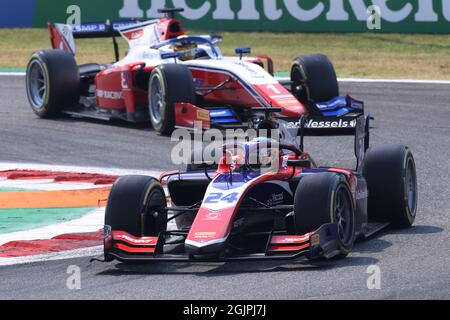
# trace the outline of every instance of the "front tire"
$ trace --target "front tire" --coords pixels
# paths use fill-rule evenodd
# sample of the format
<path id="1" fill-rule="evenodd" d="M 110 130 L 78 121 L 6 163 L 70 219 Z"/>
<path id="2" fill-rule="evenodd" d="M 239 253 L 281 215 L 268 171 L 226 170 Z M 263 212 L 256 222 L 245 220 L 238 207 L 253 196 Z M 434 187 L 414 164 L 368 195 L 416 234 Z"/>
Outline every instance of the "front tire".
<path id="1" fill-rule="evenodd" d="M 369 194 L 368 205 L 368 211 L 369 219 L 375 221 L 389 221 L 393 227 L 404 228 L 410 227 L 414 222 L 416 215 L 418 195 L 416 170 L 414 158 L 409 148 L 402 145 L 379 145 L 371 148 L 367 151 L 363 165 L 363 174 L 367 182 Z"/>
<path id="2" fill-rule="evenodd" d="M 297 234 L 305 234 L 317 229 L 324 224 L 329 223 L 337 223 L 338 227 L 338 234 L 339 252 L 338 257 L 345 257 L 352 249 L 355 239 L 355 216 L 353 200 L 345 177 L 337 173 L 325 172 L 306 175 L 301 178 L 296 190 L 294 200 L 294 229 Z"/>
<path id="3" fill-rule="evenodd" d="M 165 193 L 161 185 L 155 178 L 143 176 L 122 176 L 114 184 L 110 193 L 105 213 L 105 225 L 110 226 L 112 230 L 123 231 L 137 237 L 148 236 L 158 236 L 159 233 L 166 230 L 167 222 L 167 212 L 163 209 L 166 205 Z"/>
<path id="4" fill-rule="evenodd" d="M 163 135 L 170 135 L 174 129 L 175 123 L 175 103 L 194 103 L 195 99 L 195 91 L 193 78 L 191 73 L 186 66 L 177 64 L 163 64 L 155 68 L 150 75 L 148 95 L 149 95 L 149 113 L 151 122 L 154 129 L 159 133 Z"/>
<path id="5" fill-rule="evenodd" d="M 80 83 L 79 71 L 74 57 L 69 53 L 59 50 L 47 50 L 43 51 L 38 51 L 33 54 L 28 64 L 26 74 L 26 88 L 28 100 L 33 111 L 41 118 L 47 118 L 55 116 L 64 108 L 70 108 L 75 106 L 79 103 L 80 93 L 79 89 Z"/>

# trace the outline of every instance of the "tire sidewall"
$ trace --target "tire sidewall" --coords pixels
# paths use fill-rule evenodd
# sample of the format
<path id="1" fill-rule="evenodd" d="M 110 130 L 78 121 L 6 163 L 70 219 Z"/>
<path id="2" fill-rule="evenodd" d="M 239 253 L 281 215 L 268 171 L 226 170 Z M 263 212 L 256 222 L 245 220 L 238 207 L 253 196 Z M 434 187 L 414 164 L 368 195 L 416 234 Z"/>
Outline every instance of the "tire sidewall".
<path id="1" fill-rule="evenodd" d="M 143 201 L 145 206 L 146 206 L 145 211 L 146 216 L 144 220 L 145 224 L 144 228 L 149 236 L 157 236 L 161 231 L 165 231 L 167 228 L 167 212 L 163 213 L 162 210 L 165 205 L 165 194 L 163 189 L 160 183 L 156 179 L 149 184 L 148 189 L 144 197 Z M 156 210 L 149 212 L 152 198 L 156 197 L 160 195 L 162 201 L 161 206 L 155 206 Z M 151 214 L 157 212 L 157 220 Z M 156 209 L 160 209 L 159 211 Z"/>
<path id="2" fill-rule="evenodd" d="M 26 79 L 26 89 L 31 108 L 39 117 L 44 118 L 54 117 L 64 108 L 71 108 L 78 104 L 80 96 L 79 88 L 80 84 L 80 79 L 79 70 L 74 57 L 71 54 L 58 49 L 51 50 L 41 50 L 33 53 L 27 66 Z M 31 101 L 29 83 L 29 71 L 33 63 L 38 63 L 42 69 L 44 74 L 44 78 L 46 82 L 46 91 L 43 103 L 41 108 L 37 109 L 32 105 Z"/>
<path id="3" fill-rule="evenodd" d="M 49 112 L 48 108 L 50 100 L 50 93 L 52 82 L 51 80 L 47 62 L 43 51 L 36 51 L 32 56 L 27 66 L 26 79 L 26 89 L 28 100 L 31 101 L 32 100 L 30 90 L 31 90 L 29 86 L 30 68 L 32 64 L 37 63 L 41 67 L 44 72 L 44 79 L 46 83 L 47 88 L 43 103 L 38 109 L 34 107 L 30 101 L 30 104 L 31 108 L 37 115 L 41 117 L 45 116 Z"/>
<path id="4" fill-rule="evenodd" d="M 338 237 L 339 247 L 340 252 L 342 256 L 346 256 L 352 249 L 355 241 L 355 206 L 351 192 L 347 182 L 344 177 L 341 176 L 339 180 L 336 183 L 336 185 L 333 190 L 344 190 L 348 199 L 349 203 L 351 207 L 351 237 L 348 243 L 343 243 L 342 239 Z M 333 207 L 336 202 L 337 192 L 334 192 L 332 201 Z M 333 211 L 333 223 L 337 222 Z"/>
<path id="5" fill-rule="evenodd" d="M 161 118 L 160 122 L 156 122 L 151 119 L 152 126 L 160 135 L 170 135 L 174 129 L 176 124 L 175 117 L 175 103 L 188 103 L 195 104 L 195 88 L 192 73 L 186 65 L 173 63 L 166 63 L 158 66 L 151 72 L 148 90 L 148 97 L 150 118 L 152 118 L 151 95 L 151 87 L 154 77 L 159 77 L 159 82 L 162 88 L 164 97 L 164 104 L 161 111 Z"/>
<path id="6" fill-rule="evenodd" d="M 155 130 L 159 132 L 163 132 L 167 131 L 167 127 L 174 122 L 174 109 L 173 111 L 174 106 L 169 102 L 168 96 L 167 83 L 166 78 L 160 67 L 156 67 L 152 72 L 150 77 L 149 88 L 149 110 L 150 120 L 152 125 Z M 161 111 L 161 120 L 158 122 L 154 121 L 150 95 L 152 86 L 155 79 L 158 79 L 162 90 L 164 99 L 164 103 L 163 107 Z"/>
<path id="7" fill-rule="evenodd" d="M 363 174 L 368 184 L 369 196 L 368 208 L 369 220 L 374 221 L 389 221 L 393 227 L 407 227 L 411 226 L 415 219 L 416 215 L 418 200 L 417 177 L 415 161 L 411 151 L 408 147 L 401 145 L 381 145 L 370 148 L 367 152 L 363 167 Z M 415 195 L 415 200 L 414 215 L 408 203 L 408 198 L 407 167 L 410 162 L 413 166 Z"/>
<path id="8" fill-rule="evenodd" d="M 415 163 L 412 153 L 409 148 L 406 148 L 403 165 L 403 171 L 402 175 L 403 179 L 403 199 L 404 205 L 406 209 L 406 217 L 411 225 L 415 221 L 415 217 L 417 209 L 418 198 L 417 185 L 417 177 Z M 407 167 L 410 162 L 413 166 L 415 178 L 415 200 L 414 215 L 411 211 L 408 201 L 408 184 L 406 180 L 407 173 L 408 167 Z"/>
<path id="9" fill-rule="evenodd" d="M 307 85 L 303 88 L 304 92 L 300 91 L 298 92 L 297 93 L 296 88 L 299 84 L 293 83 L 291 87 L 291 90 L 294 94 L 302 103 L 306 103 L 310 98 L 310 94 L 309 85 Z M 304 70 L 302 65 L 296 60 L 293 65 L 291 69 L 291 79 L 292 81 L 295 72 L 299 72 L 301 79 L 301 81 L 305 82 L 306 85 L 307 83 L 307 78 Z"/>

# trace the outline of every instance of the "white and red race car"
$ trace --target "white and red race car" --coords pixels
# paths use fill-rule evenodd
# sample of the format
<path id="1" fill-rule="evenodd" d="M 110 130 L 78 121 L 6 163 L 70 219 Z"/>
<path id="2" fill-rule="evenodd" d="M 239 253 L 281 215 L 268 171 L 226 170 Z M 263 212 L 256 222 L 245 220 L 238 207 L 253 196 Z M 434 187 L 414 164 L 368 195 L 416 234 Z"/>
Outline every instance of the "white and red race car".
<path id="1" fill-rule="evenodd" d="M 274 78 L 273 61 L 268 55 L 243 56 L 250 53 L 250 48 L 237 48 L 235 57 L 223 57 L 218 45 L 222 37 L 215 35 L 188 36 L 174 15 L 183 9 L 161 9 L 167 16 L 161 19 L 142 22 L 137 21 L 97 23 L 88 23 L 77 26 L 59 24 L 49 25 L 53 49 L 37 51 L 32 56 L 27 69 L 26 85 L 28 98 L 33 111 L 39 116 L 45 118 L 61 113 L 107 120 L 115 118 L 133 122 L 150 121 L 154 129 L 161 134 L 169 134 L 177 127 L 193 128 L 194 122 L 199 121 L 203 129 L 215 128 L 256 128 L 269 127 L 265 111 L 281 109 L 275 116 L 298 120 L 303 115 L 334 117 L 345 115 L 359 108 L 361 104 L 350 97 L 340 97 L 335 71 L 327 57 L 319 54 L 302 56 L 295 59 L 291 71 L 291 80 L 282 82 Z M 104 65 L 96 64 L 77 65 L 75 58 L 76 51 L 74 38 L 89 38 L 94 37 L 112 37 L 116 55 L 116 63 Z M 128 41 L 129 47 L 125 57 L 119 60 L 119 53 L 116 38 L 119 34 Z"/>

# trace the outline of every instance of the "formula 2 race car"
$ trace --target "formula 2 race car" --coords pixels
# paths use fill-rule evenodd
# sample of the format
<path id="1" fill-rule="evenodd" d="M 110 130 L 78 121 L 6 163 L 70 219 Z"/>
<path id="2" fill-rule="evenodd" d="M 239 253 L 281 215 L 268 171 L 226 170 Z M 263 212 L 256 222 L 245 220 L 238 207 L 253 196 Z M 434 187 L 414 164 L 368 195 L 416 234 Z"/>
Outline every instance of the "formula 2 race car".
<path id="1" fill-rule="evenodd" d="M 262 54 L 255 57 L 245 56 L 251 52 L 250 48 L 237 48 L 235 57 L 224 57 L 217 45 L 221 40 L 221 36 L 213 35 L 188 36 L 174 14 L 183 9 L 162 9 L 167 16 L 163 19 L 142 22 L 136 21 L 123 21 L 103 23 L 89 23 L 73 26 L 61 24 L 49 25 L 53 49 L 37 51 L 32 56 L 26 71 L 26 91 L 31 108 L 40 117 L 45 118 L 61 113 L 77 116 L 107 120 L 115 118 L 133 122 L 150 122 L 155 130 L 162 134 L 170 134 L 175 127 L 194 128 L 195 122 L 201 123 L 201 128 L 267 128 L 261 108 L 282 108 L 277 117 L 297 118 L 311 111 L 304 106 L 311 104 L 332 112 L 338 106 L 345 106 L 349 100 L 344 97 L 338 98 L 338 87 L 334 70 L 330 61 L 324 55 L 309 55 L 296 58 L 292 67 L 291 80 L 278 81 L 274 76 L 273 60 L 268 56 Z M 94 63 L 77 66 L 75 58 L 76 49 L 74 38 L 92 38 L 97 37 L 112 37 L 115 51 L 116 63 L 102 65 Z M 119 34 L 128 41 L 129 48 L 125 57 L 120 60 L 116 38 Z M 340 112 L 347 113 L 346 108 L 341 108 Z"/>
<path id="2" fill-rule="evenodd" d="M 417 182 L 414 158 L 410 150 L 403 145 L 382 145 L 369 148 L 369 116 L 365 117 L 362 108 L 359 114 L 336 119 L 324 114 L 302 117 L 297 121 L 298 125 L 279 119 L 277 123 L 282 137 L 280 141 L 259 137 L 247 142 L 225 144 L 217 168 L 207 162 L 198 163 L 184 172 L 175 171 L 162 174 L 159 179 L 145 176 L 123 176 L 116 181 L 111 190 L 105 213 L 104 244 L 105 261 L 116 259 L 124 262 L 147 261 L 222 261 L 256 259 L 291 259 L 304 256 L 310 259 L 344 257 L 350 252 L 356 239 L 367 237 L 387 226 L 398 227 L 410 227 L 415 219 L 417 204 Z M 303 139 L 309 135 L 355 135 L 356 169 L 318 167 L 310 155 L 304 150 Z M 264 161 L 250 161 L 255 154 L 266 154 Z M 166 228 L 170 220 L 176 220 L 176 230 Z"/>

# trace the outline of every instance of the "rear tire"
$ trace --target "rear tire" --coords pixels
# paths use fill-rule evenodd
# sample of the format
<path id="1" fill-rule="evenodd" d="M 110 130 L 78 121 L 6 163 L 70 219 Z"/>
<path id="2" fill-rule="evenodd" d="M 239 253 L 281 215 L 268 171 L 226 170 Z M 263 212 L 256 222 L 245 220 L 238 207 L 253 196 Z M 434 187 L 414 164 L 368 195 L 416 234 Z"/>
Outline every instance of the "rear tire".
<path id="1" fill-rule="evenodd" d="M 155 68 L 150 75 L 148 92 L 149 98 L 149 110 L 150 120 L 154 129 L 159 133 L 163 135 L 170 135 L 174 129 L 175 123 L 175 103 L 185 102 L 186 103 L 194 103 L 195 99 L 195 91 L 193 78 L 191 73 L 186 66 L 177 64 L 163 64 Z"/>
<path id="2" fill-rule="evenodd" d="M 327 56 L 320 54 L 311 54 L 296 58 L 294 63 L 291 69 L 292 93 L 296 96 L 298 100 L 305 104 L 311 101 L 316 102 L 325 102 L 339 96 L 339 86 L 334 68 Z"/>
<path id="3" fill-rule="evenodd" d="M 295 193 L 294 202 L 294 229 L 296 234 L 300 235 L 308 233 L 327 223 L 338 223 L 338 231 L 339 253 L 338 257 L 344 257 L 351 251 L 355 238 L 355 214 L 352 196 L 345 178 L 337 173 L 325 172 L 306 175 L 301 178 Z"/>
<path id="4" fill-rule="evenodd" d="M 161 185 L 155 178 L 143 176 L 122 176 L 114 184 L 111 190 L 108 201 L 105 214 L 105 225 L 109 225 L 112 230 L 123 231 L 137 237 L 148 236 L 156 236 L 162 231 L 166 231 L 167 221 L 167 212 L 162 210 L 166 205 L 165 193 Z"/>
<path id="5" fill-rule="evenodd" d="M 28 100 L 33 111 L 41 118 L 47 118 L 55 116 L 64 108 L 70 108 L 76 106 L 79 102 L 80 94 L 79 90 L 80 82 L 79 70 L 73 55 L 61 50 L 46 50 L 44 51 L 38 51 L 33 54 L 28 64 L 26 74 L 26 88 Z"/>
<path id="6" fill-rule="evenodd" d="M 369 194 L 368 205 L 368 210 L 369 220 L 378 221 L 390 221 L 393 227 L 404 228 L 410 227 L 413 223 L 415 219 L 417 207 L 417 179 L 414 158 L 409 148 L 402 145 L 383 145 L 370 148 L 366 154 L 363 166 L 363 174 L 367 182 Z"/>

